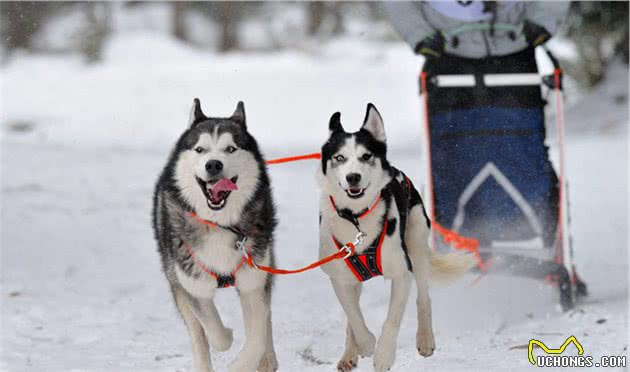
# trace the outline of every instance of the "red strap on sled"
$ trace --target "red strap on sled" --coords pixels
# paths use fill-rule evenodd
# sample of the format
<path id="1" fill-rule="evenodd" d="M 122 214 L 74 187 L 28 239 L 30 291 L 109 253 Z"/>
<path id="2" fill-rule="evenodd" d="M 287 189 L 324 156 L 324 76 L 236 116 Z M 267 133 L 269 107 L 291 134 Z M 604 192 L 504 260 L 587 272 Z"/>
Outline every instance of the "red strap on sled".
<path id="1" fill-rule="evenodd" d="M 474 255 L 477 260 L 479 268 L 482 270 L 486 270 L 486 265 L 483 261 L 479 253 L 479 243 L 477 239 L 462 236 L 455 232 L 444 227 L 433 220 L 432 224 L 432 228 L 436 231 L 441 234 L 445 243 L 450 244 L 455 248 L 461 250 L 466 250 L 470 252 Z"/>

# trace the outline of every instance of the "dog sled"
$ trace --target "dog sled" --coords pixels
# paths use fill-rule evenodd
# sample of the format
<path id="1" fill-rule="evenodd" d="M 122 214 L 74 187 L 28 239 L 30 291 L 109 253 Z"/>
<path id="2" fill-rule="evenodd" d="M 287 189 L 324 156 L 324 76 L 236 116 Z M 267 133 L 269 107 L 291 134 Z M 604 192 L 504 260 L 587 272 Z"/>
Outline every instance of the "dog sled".
<path id="1" fill-rule="evenodd" d="M 546 49 L 547 54 L 554 66 L 554 74 L 545 76 L 539 75 L 533 47 L 511 55 L 474 59 L 446 55 L 425 61 L 419 80 L 424 110 L 429 167 L 425 194 L 431 219 L 436 226 L 477 242 L 473 248 L 479 259 L 478 270 L 483 273 L 496 273 L 543 279 L 558 287 L 560 304 L 565 311 L 572 308 L 577 297 L 586 294 L 586 286 L 578 277 L 573 260 L 569 227 L 569 208 L 563 144 L 562 71 L 556 58 Z M 554 101 L 559 160 L 555 170 L 548 157 L 548 148 L 545 144 L 544 89 Z M 439 235 L 433 236 L 434 249 L 443 250 L 448 249 Z"/>

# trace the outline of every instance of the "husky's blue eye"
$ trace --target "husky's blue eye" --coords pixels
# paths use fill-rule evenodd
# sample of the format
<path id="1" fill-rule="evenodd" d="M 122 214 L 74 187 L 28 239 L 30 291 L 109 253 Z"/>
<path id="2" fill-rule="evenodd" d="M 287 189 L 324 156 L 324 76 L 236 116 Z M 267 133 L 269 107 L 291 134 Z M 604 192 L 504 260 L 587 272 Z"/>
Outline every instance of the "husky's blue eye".
<path id="1" fill-rule="evenodd" d="M 201 153 L 205 150 L 201 147 L 199 146 L 195 148 L 194 151 L 198 152 L 196 153 Z"/>
<path id="2" fill-rule="evenodd" d="M 226 152 L 231 153 L 235 152 L 237 149 L 236 147 L 232 146 L 228 146 L 225 150 Z"/>
<path id="3" fill-rule="evenodd" d="M 342 155 L 335 155 L 333 159 L 338 162 L 342 162 L 345 161 L 345 157 Z"/>
<path id="4" fill-rule="evenodd" d="M 362 159 L 365 161 L 369 161 L 372 157 L 373 155 L 370 153 L 366 153 L 362 155 Z"/>

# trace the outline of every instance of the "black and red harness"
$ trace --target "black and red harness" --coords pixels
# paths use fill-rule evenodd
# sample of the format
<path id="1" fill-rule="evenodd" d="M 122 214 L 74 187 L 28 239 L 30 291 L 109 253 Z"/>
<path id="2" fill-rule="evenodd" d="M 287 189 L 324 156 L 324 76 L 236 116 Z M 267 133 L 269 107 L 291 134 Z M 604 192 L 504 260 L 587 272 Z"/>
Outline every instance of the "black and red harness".
<path id="1" fill-rule="evenodd" d="M 372 205 L 359 213 L 355 214 L 349 209 L 338 209 L 332 196 L 330 196 L 330 202 L 332 207 L 340 217 L 352 223 L 361 234 L 360 224 L 359 220 L 370 214 L 377 206 L 382 199 L 386 199 L 386 209 L 383 218 L 381 233 L 368 247 L 360 253 L 355 253 L 345 258 L 345 262 L 358 281 L 363 282 L 375 277 L 383 275 L 381 260 L 382 246 L 386 235 L 393 233 L 387 230 L 391 226 L 395 226 L 395 223 L 391 225 L 388 219 L 389 206 L 390 206 L 392 196 L 398 206 L 401 222 L 400 226 L 402 247 L 404 252 L 408 269 L 412 270 L 411 262 L 409 258 L 404 240 L 404 233 L 408 212 L 413 205 L 417 201 L 412 198 L 412 184 L 408 177 L 398 170 L 394 169 L 394 176 L 391 182 L 381 191 Z M 333 234 L 332 239 L 337 248 L 341 250 L 342 246 Z M 402 176 L 402 181 L 396 180 Z"/>
<path id="2" fill-rule="evenodd" d="M 377 276 L 382 276 L 381 255 L 381 250 L 387 231 L 388 223 L 386 210 L 382 231 L 379 237 L 367 248 L 359 254 L 355 253 L 349 256 L 344 260 L 348 267 L 359 281 L 365 281 Z M 353 214 L 349 209 L 338 209 L 332 196 L 330 196 L 331 205 L 340 217 L 349 221 L 361 232 L 360 228 L 359 219 L 363 218 L 370 214 L 376 207 L 382 198 L 380 192 L 372 206 L 357 214 Z M 332 235 L 332 239 L 338 250 L 342 248 L 342 244 Z"/>
<path id="3" fill-rule="evenodd" d="M 371 245 L 359 254 L 355 253 L 344 260 L 348 267 L 359 281 L 366 281 L 374 277 L 382 275 L 381 256 L 381 249 L 387 230 L 388 221 L 385 219 L 382 231 L 378 239 L 374 241 Z M 332 239 L 338 249 L 341 249 L 342 246 L 333 235 Z"/>

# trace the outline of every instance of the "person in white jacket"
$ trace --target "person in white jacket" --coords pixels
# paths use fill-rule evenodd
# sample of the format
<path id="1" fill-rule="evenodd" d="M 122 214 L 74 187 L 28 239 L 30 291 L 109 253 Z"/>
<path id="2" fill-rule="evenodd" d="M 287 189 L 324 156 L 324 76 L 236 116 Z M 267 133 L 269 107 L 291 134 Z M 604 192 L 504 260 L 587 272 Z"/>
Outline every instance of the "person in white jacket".
<path id="1" fill-rule="evenodd" d="M 442 0 L 440 1 L 396 1 L 383 3 L 393 25 L 415 53 L 423 55 L 428 58 L 438 58 L 444 53 L 467 58 L 480 58 L 512 54 L 531 46 L 535 47 L 549 40 L 556 31 L 566 15 L 570 1 L 468 1 Z M 475 27 L 481 24 L 489 25 L 489 27 Z"/>

